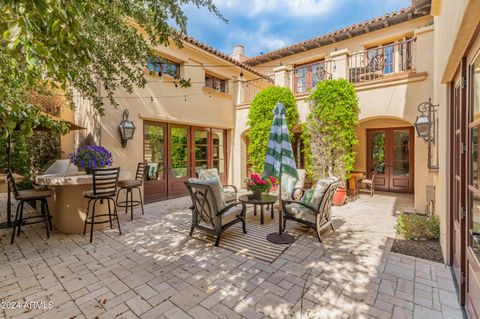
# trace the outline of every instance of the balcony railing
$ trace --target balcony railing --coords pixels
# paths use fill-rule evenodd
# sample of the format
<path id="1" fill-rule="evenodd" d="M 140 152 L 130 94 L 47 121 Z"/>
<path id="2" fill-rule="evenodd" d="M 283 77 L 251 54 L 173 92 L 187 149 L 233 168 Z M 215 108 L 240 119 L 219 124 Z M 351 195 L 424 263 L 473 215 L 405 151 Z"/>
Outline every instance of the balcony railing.
<path id="1" fill-rule="evenodd" d="M 397 75 L 404 73 L 411 72 L 413 69 L 413 61 L 412 61 L 415 39 L 408 39 L 408 40 L 379 47 L 353 54 L 349 58 L 349 78 L 351 83 L 356 84 L 367 82 Z"/>
<path id="2" fill-rule="evenodd" d="M 333 65 L 331 61 L 323 61 L 310 64 L 294 67 L 294 81 L 293 85 L 295 94 L 301 94 L 306 93 L 313 88 L 320 82 L 327 79 L 332 79 Z"/>
<path id="3" fill-rule="evenodd" d="M 242 89 L 244 93 L 243 100 L 241 103 L 244 104 L 250 103 L 257 94 L 264 89 L 274 85 L 273 79 L 273 75 L 272 77 L 260 78 L 248 81 L 243 82 L 241 85 L 242 85 Z"/>

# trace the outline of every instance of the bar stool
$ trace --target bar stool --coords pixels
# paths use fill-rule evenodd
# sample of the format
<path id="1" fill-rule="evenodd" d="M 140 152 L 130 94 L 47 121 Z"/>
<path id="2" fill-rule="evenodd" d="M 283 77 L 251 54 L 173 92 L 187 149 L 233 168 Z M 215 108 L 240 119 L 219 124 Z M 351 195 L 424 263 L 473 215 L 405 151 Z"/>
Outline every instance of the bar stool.
<path id="1" fill-rule="evenodd" d="M 131 220 L 133 220 L 133 207 L 141 206 L 142 211 L 142 215 L 144 215 L 143 200 L 141 189 L 145 177 L 146 167 L 146 163 L 140 162 L 137 166 L 135 180 L 120 181 L 118 185 L 120 189 L 117 194 L 116 201 L 118 207 L 125 207 L 125 213 L 128 214 L 128 208 L 130 208 L 131 214 Z M 133 189 L 138 190 L 139 196 L 139 200 L 133 200 Z M 122 190 L 126 191 L 125 192 L 125 201 L 119 201 L 119 195 Z M 128 198 L 130 194 L 130 199 Z"/>
<path id="2" fill-rule="evenodd" d="M 35 190 L 37 189 L 18 191 L 12 172 L 8 169 L 7 174 L 7 180 L 13 192 L 15 200 L 17 201 L 17 206 L 11 240 L 12 245 L 14 242 L 15 234 L 17 231 L 17 238 L 20 234 L 21 226 L 24 225 L 34 224 L 44 222 L 47 236 L 49 239 L 49 230 L 53 230 L 51 222 L 51 218 L 47 202 L 47 198 L 51 196 L 51 192 L 48 190 Z M 41 215 L 39 215 L 28 217 L 23 217 L 24 203 L 30 201 L 40 201 L 41 205 Z M 32 219 L 38 219 L 33 221 L 28 222 L 26 221 Z"/>
<path id="3" fill-rule="evenodd" d="M 93 190 L 84 191 L 84 197 L 88 199 L 87 210 L 84 225 L 83 236 L 85 236 L 87 224 L 91 225 L 90 232 L 90 243 L 93 239 L 93 229 L 95 224 L 110 223 L 110 226 L 113 230 L 112 216 L 116 218 L 119 230 L 119 234 L 121 235 L 121 229 L 116 207 L 116 203 L 114 199 L 117 192 L 118 182 L 120 167 L 115 168 L 97 169 L 93 169 Z M 103 214 L 95 215 L 95 210 L 98 200 L 102 204 L 104 200 L 107 200 L 108 206 L 108 214 Z M 103 217 L 108 216 L 109 220 L 95 221 L 95 217 Z M 90 213 L 90 204 L 93 202 L 91 216 Z M 113 201 L 113 214 L 111 208 L 110 201 Z"/>

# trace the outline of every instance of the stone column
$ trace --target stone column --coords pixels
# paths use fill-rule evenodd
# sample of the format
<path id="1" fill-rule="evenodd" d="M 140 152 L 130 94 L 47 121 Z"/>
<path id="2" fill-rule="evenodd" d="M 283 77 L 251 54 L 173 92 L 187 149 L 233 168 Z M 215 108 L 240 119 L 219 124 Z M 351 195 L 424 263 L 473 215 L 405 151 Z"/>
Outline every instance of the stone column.
<path id="1" fill-rule="evenodd" d="M 275 85 L 283 87 L 287 87 L 290 88 L 290 76 L 291 72 L 288 72 L 291 70 L 286 66 L 281 66 L 273 68 Z"/>
<path id="2" fill-rule="evenodd" d="M 343 49 L 339 50 L 330 52 L 330 55 L 332 67 L 330 72 L 332 73 L 332 78 L 334 79 L 338 79 L 342 78 L 347 79 L 349 78 L 349 63 L 348 59 L 350 55 L 350 52 L 346 49 Z"/>

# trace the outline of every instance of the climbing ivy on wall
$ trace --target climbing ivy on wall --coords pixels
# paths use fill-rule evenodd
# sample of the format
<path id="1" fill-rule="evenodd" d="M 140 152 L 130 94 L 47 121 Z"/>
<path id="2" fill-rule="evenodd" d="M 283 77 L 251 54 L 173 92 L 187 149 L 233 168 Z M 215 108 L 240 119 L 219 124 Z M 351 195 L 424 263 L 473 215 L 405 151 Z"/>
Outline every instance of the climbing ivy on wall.
<path id="1" fill-rule="evenodd" d="M 336 176 L 344 180 L 349 178 L 355 159 L 355 153 L 352 148 L 354 144 L 358 143 L 356 131 L 360 109 L 358 105 L 358 99 L 355 89 L 351 83 L 344 79 L 326 80 L 319 83 L 314 90 L 312 90 L 308 98 L 310 112 L 304 127 L 303 137 L 307 146 L 307 171 L 309 176 L 315 180 L 321 178 L 331 176 Z"/>

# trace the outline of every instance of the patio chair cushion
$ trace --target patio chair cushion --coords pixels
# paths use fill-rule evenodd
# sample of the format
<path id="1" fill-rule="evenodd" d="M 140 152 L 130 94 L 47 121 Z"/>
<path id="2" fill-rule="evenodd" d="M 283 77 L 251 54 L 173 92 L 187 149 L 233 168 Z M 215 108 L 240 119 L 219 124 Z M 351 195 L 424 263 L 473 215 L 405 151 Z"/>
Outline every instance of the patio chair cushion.
<path id="1" fill-rule="evenodd" d="M 312 201 L 315 189 L 309 189 L 307 190 L 306 190 L 301 199 L 301 202 L 305 204 L 310 205 Z"/>
<path id="2" fill-rule="evenodd" d="M 237 194 L 232 188 L 232 190 L 224 188 L 223 197 L 224 201 L 227 203 L 238 200 L 237 199 Z"/>
<path id="3" fill-rule="evenodd" d="M 234 207 L 233 207 L 223 214 L 221 218 L 222 222 L 222 226 L 236 219 L 242 212 L 242 206 L 236 206 Z"/>
<path id="4" fill-rule="evenodd" d="M 298 171 L 297 169 L 298 177 L 300 178 L 296 179 L 288 174 L 282 174 L 281 186 L 282 188 L 282 199 L 285 200 L 290 200 L 292 191 L 296 188 L 300 188 L 300 189 L 304 187 L 306 172 L 304 169 L 299 169 Z"/>
<path id="5" fill-rule="evenodd" d="M 218 211 L 222 210 L 226 205 L 225 201 L 220 190 L 220 184 L 218 180 L 216 179 L 202 179 L 192 178 L 188 180 L 188 182 L 193 183 L 204 185 L 208 185 L 211 189 L 213 198 L 215 201 Z M 216 212 L 212 212 L 212 215 L 216 214 Z"/>
<path id="6" fill-rule="evenodd" d="M 222 185 L 220 176 L 218 172 L 217 168 L 212 168 L 208 169 L 199 169 L 198 171 L 198 175 L 199 179 L 203 179 L 205 180 L 212 179 L 216 179 L 218 182 L 220 190 L 223 194 L 224 190 L 223 185 Z"/>
<path id="7" fill-rule="evenodd" d="M 324 194 L 330 184 L 339 180 L 337 177 L 327 177 L 329 178 L 325 178 L 319 179 L 315 187 L 314 191 L 310 205 L 315 208 L 318 209 L 319 207 Z"/>
<path id="8" fill-rule="evenodd" d="M 285 206 L 286 209 L 289 214 L 298 219 L 299 219 L 313 223 L 317 222 L 316 221 L 316 215 L 309 209 L 301 205 L 296 203 L 292 203 Z"/>

